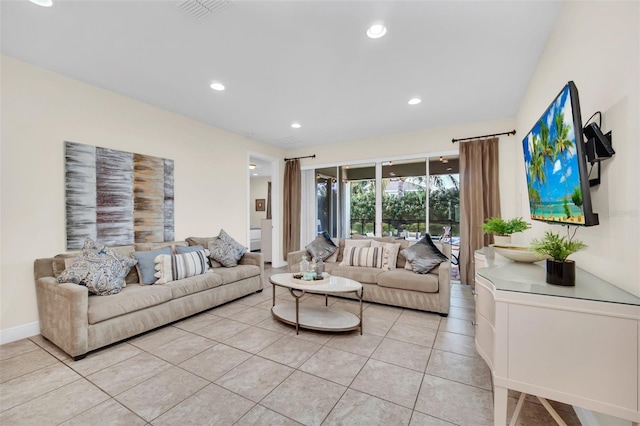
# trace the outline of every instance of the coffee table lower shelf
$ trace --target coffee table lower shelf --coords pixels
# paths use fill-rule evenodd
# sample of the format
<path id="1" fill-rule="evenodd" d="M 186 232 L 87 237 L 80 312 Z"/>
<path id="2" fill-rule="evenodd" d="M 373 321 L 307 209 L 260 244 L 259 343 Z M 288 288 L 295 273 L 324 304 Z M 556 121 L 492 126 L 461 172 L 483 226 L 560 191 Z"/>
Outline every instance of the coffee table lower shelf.
<path id="1" fill-rule="evenodd" d="M 323 331 L 347 331 L 361 328 L 361 321 L 359 317 L 349 312 L 322 306 L 300 306 L 298 326 L 307 329 Z M 296 307 L 295 303 L 284 303 L 273 306 L 271 310 L 273 316 L 280 321 L 296 326 Z"/>

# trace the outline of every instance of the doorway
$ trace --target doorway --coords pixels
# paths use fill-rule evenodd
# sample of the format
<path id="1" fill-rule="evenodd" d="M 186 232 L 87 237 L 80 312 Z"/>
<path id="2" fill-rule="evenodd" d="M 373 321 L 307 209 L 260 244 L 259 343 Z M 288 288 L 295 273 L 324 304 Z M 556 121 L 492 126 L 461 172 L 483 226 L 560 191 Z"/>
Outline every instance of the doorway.
<path id="1" fill-rule="evenodd" d="M 280 267 L 278 252 L 280 247 L 279 224 L 279 197 L 278 190 L 279 186 L 278 159 L 259 153 L 249 152 L 248 157 L 248 173 L 249 173 L 247 222 L 248 226 L 246 246 L 253 252 L 258 252 L 262 254 L 265 263 L 271 263 L 273 267 Z"/>

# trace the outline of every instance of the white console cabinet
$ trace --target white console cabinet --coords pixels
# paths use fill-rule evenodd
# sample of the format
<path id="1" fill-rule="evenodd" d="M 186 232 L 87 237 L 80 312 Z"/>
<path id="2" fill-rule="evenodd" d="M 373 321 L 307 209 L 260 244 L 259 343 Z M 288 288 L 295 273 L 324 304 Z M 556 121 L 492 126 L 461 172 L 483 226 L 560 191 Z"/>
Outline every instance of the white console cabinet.
<path id="1" fill-rule="evenodd" d="M 476 272 L 476 348 L 492 370 L 494 387 L 494 424 L 504 426 L 506 422 L 508 389 L 558 401 L 640 423 L 640 397 L 639 392 L 640 370 L 640 299 L 578 268 L 575 288 L 546 284 L 544 263 L 528 264 L 511 262 L 495 263 L 491 247 L 475 252 Z"/>

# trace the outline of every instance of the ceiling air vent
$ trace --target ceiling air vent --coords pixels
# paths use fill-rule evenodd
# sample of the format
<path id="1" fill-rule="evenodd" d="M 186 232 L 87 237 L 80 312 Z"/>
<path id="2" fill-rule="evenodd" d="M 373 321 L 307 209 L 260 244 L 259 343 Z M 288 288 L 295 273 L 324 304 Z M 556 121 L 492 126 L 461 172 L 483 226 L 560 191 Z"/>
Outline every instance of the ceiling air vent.
<path id="1" fill-rule="evenodd" d="M 201 20 L 207 17 L 213 13 L 221 10 L 230 4 L 230 0 L 187 0 L 185 1 L 178 2 L 176 6 L 181 10 L 196 20 Z"/>

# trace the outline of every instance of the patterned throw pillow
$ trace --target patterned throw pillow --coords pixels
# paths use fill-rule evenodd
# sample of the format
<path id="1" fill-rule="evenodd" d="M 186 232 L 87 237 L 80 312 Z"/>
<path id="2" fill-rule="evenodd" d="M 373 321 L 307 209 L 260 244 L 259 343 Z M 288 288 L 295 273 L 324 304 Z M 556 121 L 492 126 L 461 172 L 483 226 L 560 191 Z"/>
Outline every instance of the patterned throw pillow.
<path id="1" fill-rule="evenodd" d="M 138 262 L 138 267 L 137 265 L 139 280 L 140 284 L 148 285 L 156 283 L 155 270 L 155 259 L 157 256 L 162 254 L 167 255 L 173 254 L 170 246 L 158 249 L 149 251 L 137 251 L 132 253 L 132 255 Z"/>
<path id="2" fill-rule="evenodd" d="M 230 267 L 237 266 L 237 263 L 247 251 L 248 249 L 236 241 L 223 230 L 221 230 L 217 239 L 209 242 L 208 248 L 210 252 L 212 260 L 216 261 L 226 267 Z"/>
<path id="3" fill-rule="evenodd" d="M 400 248 L 400 243 L 386 243 L 375 241 L 371 241 L 371 247 L 381 247 L 384 249 L 382 271 L 388 271 L 396 268 L 397 259 Z"/>
<path id="4" fill-rule="evenodd" d="M 426 274 L 443 262 L 449 260 L 433 243 L 429 234 L 428 234 L 413 245 L 400 251 L 407 260 L 407 264 L 410 264 L 412 271 L 421 274 Z"/>
<path id="5" fill-rule="evenodd" d="M 196 251 L 186 253 L 169 255 L 164 254 L 158 255 L 155 259 L 155 276 L 157 279 L 156 284 L 165 284 L 169 282 L 205 273 L 208 269 L 208 261 L 209 251 L 205 249 Z"/>
<path id="6" fill-rule="evenodd" d="M 321 258 L 323 261 L 330 257 L 330 256 L 339 249 L 334 243 L 327 232 L 325 231 L 319 235 L 309 244 L 305 248 L 310 254 L 312 258 Z"/>
<path id="7" fill-rule="evenodd" d="M 340 265 L 347 266 L 382 268 L 383 264 L 383 257 L 385 249 L 382 247 L 350 247 L 345 249 L 343 260 Z"/>
<path id="8" fill-rule="evenodd" d="M 71 263 L 70 267 L 66 269 L 58 278 L 58 282 L 69 282 L 81 285 L 86 286 L 91 294 L 103 295 L 118 294 L 125 285 L 124 279 L 129 271 L 138 261 L 123 256 L 100 243 L 87 238 L 84 243 L 82 256 L 76 257 Z"/>

